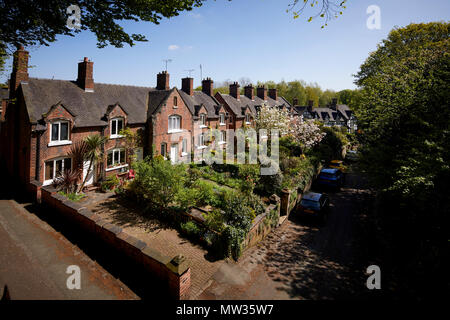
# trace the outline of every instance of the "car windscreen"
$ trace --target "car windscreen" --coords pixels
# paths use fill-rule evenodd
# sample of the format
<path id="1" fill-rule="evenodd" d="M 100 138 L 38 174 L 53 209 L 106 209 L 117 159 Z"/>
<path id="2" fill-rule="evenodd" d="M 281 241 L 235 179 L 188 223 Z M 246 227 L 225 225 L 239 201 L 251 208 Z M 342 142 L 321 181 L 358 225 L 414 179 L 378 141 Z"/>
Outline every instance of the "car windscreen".
<path id="1" fill-rule="evenodd" d="M 306 199 L 302 199 L 300 203 L 302 206 L 309 209 L 320 210 L 320 205 L 318 201 L 315 201 Z"/>
<path id="2" fill-rule="evenodd" d="M 321 174 L 320 172 L 320 177 L 329 178 L 335 178 L 337 177 L 337 173 L 335 174 L 328 173 L 324 172 L 322 172 Z"/>

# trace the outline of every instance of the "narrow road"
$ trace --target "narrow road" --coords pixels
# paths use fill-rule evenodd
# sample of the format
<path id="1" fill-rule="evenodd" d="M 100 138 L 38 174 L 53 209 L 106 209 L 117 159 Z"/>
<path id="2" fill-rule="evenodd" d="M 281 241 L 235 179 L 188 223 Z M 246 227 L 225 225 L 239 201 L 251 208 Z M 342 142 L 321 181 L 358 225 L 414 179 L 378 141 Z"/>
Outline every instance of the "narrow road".
<path id="1" fill-rule="evenodd" d="M 0 200 L 0 286 L 2 290 L 6 284 L 11 299 L 55 300 L 66 299 L 106 300 L 117 299 L 138 299 L 138 297 L 120 281 L 114 278 L 99 265 L 88 257 L 77 247 L 71 243 L 63 236 L 37 217 L 26 210 L 20 204 L 13 200 Z M 70 275 L 66 273 L 68 266 L 78 266 L 80 270 L 81 289 L 68 289 L 67 280 Z"/>
<path id="2" fill-rule="evenodd" d="M 366 263 L 361 256 L 363 243 L 358 240 L 361 236 L 358 226 L 370 203 L 370 193 L 358 172 L 349 172 L 344 187 L 340 192 L 329 193 L 331 205 L 329 218 L 325 226 L 320 226 L 311 221 L 303 221 L 294 212 L 284 224 L 273 232 L 256 247 L 249 249 L 237 263 L 231 262 L 225 263 L 216 273 L 210 282 L 210 286 L 197 298 L 202 299 L 362 299 L 367 292 L 365 285 L 366 277 L 365 273 Z"/>

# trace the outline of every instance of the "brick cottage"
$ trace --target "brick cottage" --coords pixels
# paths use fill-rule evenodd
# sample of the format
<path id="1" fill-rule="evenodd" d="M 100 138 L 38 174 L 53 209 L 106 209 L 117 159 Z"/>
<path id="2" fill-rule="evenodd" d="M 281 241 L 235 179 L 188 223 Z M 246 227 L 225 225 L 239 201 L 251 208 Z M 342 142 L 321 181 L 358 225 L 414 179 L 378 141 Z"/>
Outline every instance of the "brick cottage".
<path id="1" fill-rule="evenodd" d="M 194 91 L 192 78 L 183 78 L 181 90 L 170 86 L 170 75 L 165 71 L 157 74 L 157 88 L 94 83 L 94 63 L 87 58 L 78 63 L 77 81 L 29 78 L 28 63 L 29 53 L 21 46 L 15 53 L 9 87 L 9 99 L 3 100 L 0 128 L 0 153 L 1 165 L 10 177 L 17 178 L 19 183 L 26 187 L 48 185 L 65 169 L 75 166 L 69 154 L 72 145 L 94 133 L 108 138 L 103 148 L 103 159 L 97 162 L 92 173 L 87 179 L 87 185 L 95 184 L 111 174 L 124 174 L 129 170 L 124 138 L 120 135 L 121 128 L 128 128 L 141 134 L 143 142 L 135 151 L 138 159 L 151 155 L 161 155 L 174 161 L 185 160 L 206 147 L 206 137 L 213 130 L 219 130 L 218 147 L 227 144 L 227 130 L 240 128 L 244 126 L 253 126 L 258 108 L 264 103 L 270 106 L 296 111 L 285 99 L 277 95 L 276 89 L 268 90 L 258 86 L 256 97 L 252 86 L 245 87 L 243 96 L 237 83 L 230 84 L 230 94 L 213 94 L 213 81 L 209 78 L 202 80 L 202 91 Z M 84 177 L 90 164 L 87 160 L 84 164 Z"/>

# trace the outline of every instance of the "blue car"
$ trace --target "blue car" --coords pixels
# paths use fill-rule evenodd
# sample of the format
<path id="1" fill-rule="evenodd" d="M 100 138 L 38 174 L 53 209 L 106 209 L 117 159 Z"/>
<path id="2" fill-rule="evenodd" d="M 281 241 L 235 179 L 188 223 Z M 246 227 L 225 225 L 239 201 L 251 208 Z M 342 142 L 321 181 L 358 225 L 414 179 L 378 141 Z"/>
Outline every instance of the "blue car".
<path id="1" fill-rule="evenodd" d="M 329 207 L 329 199 L 327 195 L 319 193 L 310 192 L 306 192 L 302 197 L 300 202 L 297 207 L 297 212 L 304 216 L 308 216 L 314 218 L 323 223 L 325 223 L 326 219 L 328 215 Z"/>
<path id="2" fill-rule="evenodd" d="M 340 189 L 343 183 L 344 177 L 343 173 L 338 169 L 334 168 L 324 168 L 326 169 L 322 169 L 315 182 L 316 186 L 328 187 L 336 189 Z"/>

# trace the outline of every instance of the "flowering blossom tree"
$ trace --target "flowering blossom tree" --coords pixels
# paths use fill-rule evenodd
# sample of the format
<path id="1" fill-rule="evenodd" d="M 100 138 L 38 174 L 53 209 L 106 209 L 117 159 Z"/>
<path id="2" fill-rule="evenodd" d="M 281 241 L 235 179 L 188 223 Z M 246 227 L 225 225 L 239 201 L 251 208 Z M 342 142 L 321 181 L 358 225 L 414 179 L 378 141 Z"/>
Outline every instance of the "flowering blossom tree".
<path id="1" fill-rule="evenodd" d="M 289 133 L 289 128 L 291 121 L 291 117 L 287 110 L 282 110 L 274 107 L 270 107 L 263 104 L 260 109 L 257 115 L 256 120 L 256 126 L 257 130 L 261 129 L 265 129 L 269 132 L 271 130 L 279 130 L 280 135 L 285 135 Z"/>
<path id="2" fill-rule="evenodd" d="M 312 120 L 304 120 L 300 117 L 295 117 L 297 118 L 292 119 L 290 126 L 290 131 L 295 140 L 302 145 L 305 149 L 309 149 L 320 142 L 327 133 L 322 132 L 319 126 Z"/>

